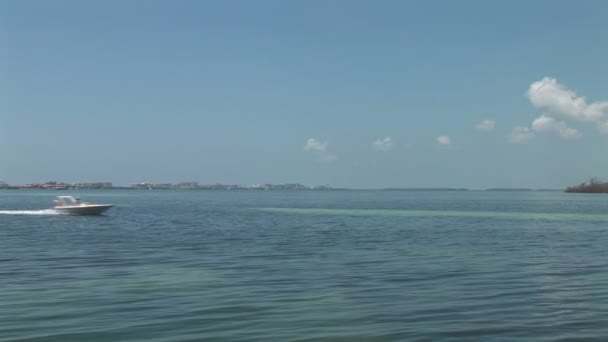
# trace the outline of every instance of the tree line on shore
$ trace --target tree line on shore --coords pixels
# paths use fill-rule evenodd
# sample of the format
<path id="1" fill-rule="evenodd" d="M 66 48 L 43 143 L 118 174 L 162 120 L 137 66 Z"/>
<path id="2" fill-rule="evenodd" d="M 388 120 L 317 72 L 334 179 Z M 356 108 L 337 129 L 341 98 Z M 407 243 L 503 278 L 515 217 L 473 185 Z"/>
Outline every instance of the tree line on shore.
<path id="1" fill-rule="evenodd" d="M 604 182 L 599 179 L 595 177 L 591 178 L 589 182 L 584 182 L 578 185 L 566 188 L 565 192 L 576 193 L 608 193 L 608 182 Z"/>

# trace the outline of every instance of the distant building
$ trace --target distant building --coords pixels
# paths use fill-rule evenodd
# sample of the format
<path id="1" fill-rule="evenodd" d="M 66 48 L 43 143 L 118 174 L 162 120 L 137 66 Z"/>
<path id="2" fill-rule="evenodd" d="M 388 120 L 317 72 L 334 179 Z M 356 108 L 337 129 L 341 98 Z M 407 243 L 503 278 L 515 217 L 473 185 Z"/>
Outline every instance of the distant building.
<path id="1" fill-rule="evenodd" d="M 176 188 L 181 189 L 194 189 L 199 188 L 199 186 L 198 182 L 181 182 L 176 185 Z"/>
<path id="2" fill-rule="evenodd" d="M 113 184 L 110 182 L 95 182 L 93 183 L 76 183 L 72 185 L 73 188 L 82 189 L 109 189 L 113 187 Z"/>

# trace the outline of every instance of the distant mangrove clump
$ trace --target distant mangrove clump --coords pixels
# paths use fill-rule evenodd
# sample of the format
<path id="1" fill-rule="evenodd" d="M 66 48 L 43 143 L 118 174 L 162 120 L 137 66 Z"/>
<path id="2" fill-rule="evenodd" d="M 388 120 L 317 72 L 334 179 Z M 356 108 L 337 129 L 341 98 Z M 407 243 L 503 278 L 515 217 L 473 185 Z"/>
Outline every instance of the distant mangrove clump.
<path id="1" fill-rule="evenodd" d="M 584 182 L 578 185 L 566 188 L 565 192 L 576 193 L 608 193 L 608 182 L 604 182 L 596 178 L 592 178 L 589 182 L 590 183 Z"/>

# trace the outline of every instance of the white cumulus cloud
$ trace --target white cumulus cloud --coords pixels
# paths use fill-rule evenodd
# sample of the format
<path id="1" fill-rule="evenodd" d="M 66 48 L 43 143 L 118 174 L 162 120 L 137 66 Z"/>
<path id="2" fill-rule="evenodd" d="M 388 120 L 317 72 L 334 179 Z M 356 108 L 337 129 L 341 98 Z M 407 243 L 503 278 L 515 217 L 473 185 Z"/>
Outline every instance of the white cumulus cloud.
<path id="1" fill-rule="evenodd" d="M 331 162 L 338 158 L 333 154 L 328 151 L 328 143 L 319 141 L 314 138 L 309 138 L 306 142 L 304 146 L 304 150 L 311 153 L 315 155 L 319 161 Z"/>
<path id="2" fill-rule="evenodd" d="M 389 136 L 385 136 L 387 137 L 380 138 L 376 140 L 372 143 L 372 147 L 377 151 L 387 151 L 391 149 L 393 145 L 393 142 L 391 137 Z"/>
<path id="3" fill-rule="evenodd" d="M 535 137 L 535 136 L 534 132 L 527 127 L 523 127 L 517 126 L 518 127 L 514 127 L 508 137 L 509 141 L 510 142 L 516 144 L 522 144 L 526 143 Z"/>
<path id="4" fill-rule="evenodd" d="M 532 105 L 541 112 L 541 116 L 533 122 L 532 127 L 536 132 L 547 132 L 555 134 L 564 139 L 577 139 L 582 137 L 582 133 L 573 128 L 569 127 L 569 123 L 575 122 L 594 123 L 600 132 L 608 135 L 608 101 L 588 102 L 586 97 L 578 95 L 576 92 L 561 84 L 555 78 L 545 77 L 544 78 L 531 84 L 526 94 Z"/>
<path id="5" fill-rule="evenodd" d="M 570 140 L 571 139 L 578 139 L 582 137 L 582 134 L 578 130 L 571 128 L 563 121 L 558 121 L 554 118 L 543 115 L 533 121 L 532 125 L 532 129 L 537 132 L 545 132 L 554 133 L 564 139 Z"/>
<path id="6" fill-rule="evenodd" d="M 436 140 L 439 145 L 451 145 L 451 140 L 449 136 L 443 135 L 438 137 L 437 136 Z"/>
<path id="7" fill-rule="evenodd" d="M 527 91 L 527 95 L 533 106 L 541 111 L 548 116 L 566 120 L 574 120 L 588 122 L 597 122 L 608 114 L 608 102 L 596 102 L 588 104 L 585 96 L 579 96 L 573 91 L 561 84 L 554 78 L 544 77 L 542 80 L 532 83 Z"/>
<path id="8" fill-rule="evenodd" d="M 494 130 L 496 124 L 495 121 L 486 119 L 478 123 L 475 127 L 477 130 L 487 132 Z"/>

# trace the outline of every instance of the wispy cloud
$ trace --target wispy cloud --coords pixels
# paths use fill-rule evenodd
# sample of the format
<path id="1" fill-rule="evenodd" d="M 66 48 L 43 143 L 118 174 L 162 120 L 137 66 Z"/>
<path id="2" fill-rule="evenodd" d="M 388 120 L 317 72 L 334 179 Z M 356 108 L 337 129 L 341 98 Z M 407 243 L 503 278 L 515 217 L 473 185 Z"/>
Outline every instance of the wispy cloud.
<path id="1" fill-rule="evenodd" d="M 514 127 L 508 137 L 509 142 L 516 144 L 524 144 L 528 142 L 535 137 L 535 136 L 534 132 L 530 130 L 531 129 L 527 127 L 523 127 L 517 126 L 519 127 Z"/>
<path id="2" fill-rule="evenodd" d="M 605 121 L 605 122 L 598 123 L 598 130 L 603 134 L 604 134 L 608 135 L 608 122 Z"/>
<path id="3" fill-rule="evenodd" d="M 485 132 L 489 132 L 494 130 L 496 124 L 495 121 L 486 119 L 478 123 L 475 127 L 477 130 Z"/>
<path id="4" fill-rule="evenodd" d="M 379 138 L 372 143 L 372 147 L 377 151 L 389 151 L 393 146 L 393 142 L 391 137 L 389 136 L 385 136 L 387 137 Z"/>
<path id="5" fill-rule="evenodd" d="M 309 138 L 306 143 L 303 150 L 308 151 L 325 152 L 328 146 L 327 142 L 322 142 L 318 141 L 314 138 Z"/>
<path id="6" fill-rule="evenodd" d="M 334 161 L 338 158 L 336 156 L 328 151 L 328 143 L 319 141 L 314 138 L 310 138 L 305 142 L 304 150 L 311 153 L 315 155 L 319 161 L 330 162 Z"/>
<path id="7" fill-rule="evenodd" d="M 448 146 L 452 144 L 452 142 L 450 137 L 446 135 L 441 135 L 443 136 L 439 136 L 436 138 L 436 142 L 440 145 L 444 146 Z"/>

